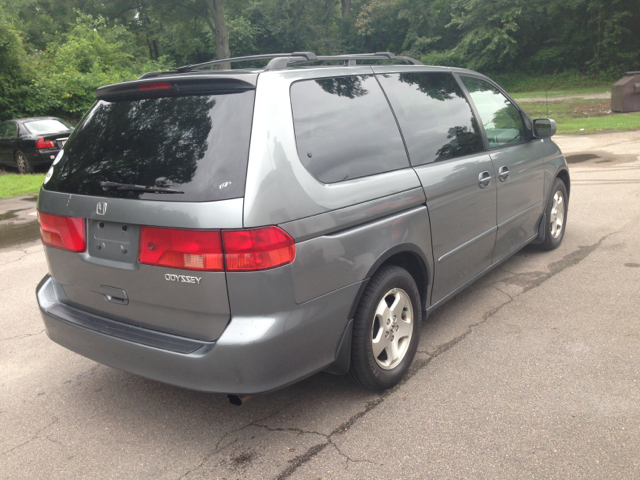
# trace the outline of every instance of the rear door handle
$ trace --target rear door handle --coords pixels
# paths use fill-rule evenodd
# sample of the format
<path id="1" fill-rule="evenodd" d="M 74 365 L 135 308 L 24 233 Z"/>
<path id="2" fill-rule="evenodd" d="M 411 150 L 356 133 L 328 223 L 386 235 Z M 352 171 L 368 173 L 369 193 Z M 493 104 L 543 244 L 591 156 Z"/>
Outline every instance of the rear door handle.
<path id="1" fill-rule="evenodd" d="M 481 173 L 480 173 L 478 177 L 478 183 L 480 187 L 481 188 L 485 188 L 489 186 L 491 181 L 491 175 L 489 171 L 485 171 Z"/>
<path id="2" fill-rule="evenodd" d="M 499 168 L 498 175 L 500 181 L 503 182 L 507 180 L 509 176 L 509 170 L 507 166 L 503 166 Z"/>
<path id="3" fill-rule="evenodd" d="M 102 285 L 100 288 L 100 293 L 104 296 L 107 301 L 117 304 L 122 305 L 127 305 L 129 302 L 128 296 L 124 290 L 108 286 Z"/>

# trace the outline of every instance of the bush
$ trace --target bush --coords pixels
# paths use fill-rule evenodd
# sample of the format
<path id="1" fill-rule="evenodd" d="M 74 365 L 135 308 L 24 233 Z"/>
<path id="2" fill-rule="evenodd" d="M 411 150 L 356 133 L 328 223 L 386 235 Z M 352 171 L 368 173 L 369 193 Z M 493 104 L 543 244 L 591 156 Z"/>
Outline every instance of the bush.
<path id="1" fill-rule="evenodd" d="M 95 102 L 95 91 L 99 86 L 135 79 L 144 72 L 172 68 L 163 57 L 158 61 L 152 61 L 136 48 L 131 33 L 121 26 L 106 27 L 104 20 L 77 12 L 76 25 L 61 40 L 47 44 L 47 50 L 27 55 L 22 46 L 19 37 L 0 21 L 0 72 L 0 117 L 4 119 L 21 116 L 40 116 L 49 115 L 58 116 L 74 122 Z M 2 45 L 8 46 L 3 50 Z"/>

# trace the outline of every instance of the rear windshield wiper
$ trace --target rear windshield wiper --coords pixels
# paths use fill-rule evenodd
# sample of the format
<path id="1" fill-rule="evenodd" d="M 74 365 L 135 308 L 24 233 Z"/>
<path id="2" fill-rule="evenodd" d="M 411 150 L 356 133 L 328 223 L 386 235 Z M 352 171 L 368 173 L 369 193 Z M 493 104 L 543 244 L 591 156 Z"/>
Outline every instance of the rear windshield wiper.
<path id="1" fill-rule="evenodd" d="M 104 181 L 99 183 L 105 192 L 114 189 L 120 191 L 138 191 L 152 193 L 182 194 L 185 192 L 179 190 L 170 188 L 154 186 L 149 186 L 130 184 L 120 183 L 114 182 Z"/>

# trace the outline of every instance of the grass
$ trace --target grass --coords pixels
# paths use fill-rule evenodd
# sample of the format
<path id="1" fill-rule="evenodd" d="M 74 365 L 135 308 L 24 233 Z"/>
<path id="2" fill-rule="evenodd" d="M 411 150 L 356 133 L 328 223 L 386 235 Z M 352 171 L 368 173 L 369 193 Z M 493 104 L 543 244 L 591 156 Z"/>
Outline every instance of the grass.
<path id="1" fill-rule="evenodd" d="M 552 118 L 557 122 L 559 134 L 588 134 L 627 131 L 640 129 L 640 112 L 623 114 L 612 113 L 610 109 L 610 101 L 596 100 L 573 99 L 559 102 L 551 102 L 521 103 L 522 107 L 531 118 Z"/>
<path id="2" fill-rule="evenodd" d="M 552 92 L 562 92 L 558 94 L 573 93 L 596 93 L 610 91 L 611 85 L 619 79 L 619 73 L 603 72 L 596 74 L 585 75 L 575 71 L 569 70 L 564 72 L 555 74 L 526 74 L 522 72 L 519 73 L 487 75 L 511 93 L 515 92 L 516 94 L 525 93 L 531 97 L 531 92 L 537 92 L 539 96 L 545 97 L 545 90 Z"/>
<path id="3" fill-rule="evenodd" d="M 8 173 L 2 174 L 0 171 L 0 199 L 10 198 L 25 195 L 38 193 L 39 190 L 44 180 L 45 174 L 32 174 L 24 175 Z"/>

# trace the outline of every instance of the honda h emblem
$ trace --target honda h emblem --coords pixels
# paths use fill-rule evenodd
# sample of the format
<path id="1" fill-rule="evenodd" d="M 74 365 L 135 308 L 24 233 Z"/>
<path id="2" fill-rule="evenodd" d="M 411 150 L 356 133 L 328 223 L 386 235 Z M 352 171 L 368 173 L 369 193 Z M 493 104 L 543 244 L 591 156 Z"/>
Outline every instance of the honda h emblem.
<path id="1" fill-rule="evenodd" d="M 107 203 L 105 202 L 98 202 L 97 205 L 96 209 L 96 213 L 99 215 L 105 215 L 107 210 Z"/>

